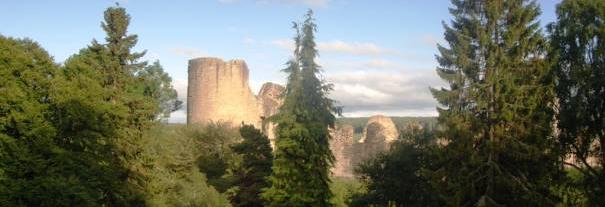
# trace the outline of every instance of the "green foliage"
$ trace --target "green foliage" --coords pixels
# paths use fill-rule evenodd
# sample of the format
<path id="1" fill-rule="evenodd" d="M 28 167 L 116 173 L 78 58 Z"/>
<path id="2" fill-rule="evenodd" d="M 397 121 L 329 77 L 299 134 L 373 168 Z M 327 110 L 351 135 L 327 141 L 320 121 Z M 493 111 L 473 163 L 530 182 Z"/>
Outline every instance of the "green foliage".
<path id="1" fill-rule="evenodd" d="M 233 181 L 232 170 L 237 168 L 241 163 L 241 157 L 232 150 L 230 146 L 241 141 L 242 139 L 237 129 L 237 128 L 232 127 L 230 123 L 223 123 L 219 122 L 200 126 L 192 125 L 187 128 L 185 132 L 186 136 L 191 137 L 194 141 L 197 150 L 196 155 L 197 155 L 196 162 L 201 172 L 205 174 L 208 179 L 208 183 L 218 190 L 219 192 L 223 193 L 233 186 Z"/>
<path id="2" fill-rule="evenodd" d="M 237 189 L 236 193 L 231 199 L 233 206 L 262 207 L 264 202 L 260 197 L 261 189 L 270 187 L 267 179 L 271 172 L 272 162 L 273 158 L 272 149 L 268 138 L 252 125 L 243 125 L 239 130 L 242 137 L 243 141 L 232 146 L 231 147 L 233 151 L 243 157 L 241 167 L 236 170 L 233 174 L 234 179 L 233 182 Z"/>
<path id="3" fill-rule="evenodd" d="M 147 132 L 144 137 L 144 152 L 145 156 L 151 158 L 154 167 L 145 172 L 147 177 L 145 188 L 146 206 L 176 206 L 174 207 L 201 206 L 213 207 L 215 206 L 230 206 L 226 196 L 221 194 L 206 183 L 206 176 L 200 170 L 198 166 L 197 160 L 201 153 L 198 137 L 190 136 L 192 130 L 205 130 L 203 129 L 192 129 L 194 127 L 162 125 L 157 125 Z"/>
<path id="4" fill-rule="evenodd" d="M 559 112 L 557 117 L 559 121 L 557 126 L 560 130 L 559 139 L 565 156 L 573 155 L 576 160 L 565 163 L 582 174 L 582 179 L 576 182 L 582 182 L 582 191 L 589 197 L 590 205 L 597 206 L 605 206 L 605 171 L 601 168 L 605 163 L 605 104 L 605 46 L 603 42 L 605 38 L 605 2 L 597 0 L 565 0 L 557 8 L 558 21 L 548 26 L 551 36 L 553 69 L 556 77 L 556 88 Z"/>
<path id="5" fill-rule="evenodd" d="M 110 7 L 105 11 L 102 26 L 106 33 L 106 44 L 101 44 L 93 40 L 92 44 L 67 60 L 65 64 L 65 73 L 68 79 L 80 81 L 86 80 L 90 82 L 81 84 L 99 85 L 104 92 L 95 98 L 97 104 L 107 106 L 112 110 L 108 121 L 116 126 L 109 141 L 111 154 L 109 155 L 113 163 L 118 163 L 119 168 L 114 178 L 115 182 L 127 183 L 127 190 L 109 189 L 106 193 L 108 202 L 113 205 L 144 205 L 143 191 L 145 183 L 144 173 L 149 167 L 149 159 L 142 156 L 142 133 L 154 124 L 154 119 L 158 109 L 157 103 L 151 98 L 145 95 L 141 90 L 137 90 L 139 85 L 134 75 L 145 66 L 146 62 L 137 62 L 144 53 L 133 53 L 129 51 L 135 46 L 137 39 L 136 35 L 128 35 L 127 30 L 130 18 L 123 7 Z M 123 204 L 113 204 L 115 202 Z"/>
<path id="6" fill-rule="evenodd" d="M 114 108 L 102 102 L 101 98 L 106 94 L 103 88 L 94 81 L 96 77 L 90 78 L 84 75 L 75 79 L 71 78 L 55 65 L 49 55 L 35 43 L 29 40 L 17 40 L 1 37 L 0 51 L 7 52 L 0 55 L 3 60 L 0 71 L 4 72 L 1 89 L 3 95 L 0 102 L 2 112 L 0 142 L 0 172 L 0 205 L 5 206 L 98 206 L 105 204 L 126 205 L 129 189 L 120 181 L 115 179 L 124 169 L 111 158 L 112 141 L 120 122 L 113 119 L 116 114 Z M 112 197 L 108 192 L 119 192 L 119 196 Z"/>
<path id="7" fill-rule="evenodd" d="M 152 64 L 147 66 L 136 74 L 136 77 L 140 86 L 139 86 L 145 96 L 150 97 L 155 101 L 155 105 L 159 106 L 158 119 L 165 120 L 170 117 L 170 113 L 182 108 L 182 101 L 177 100 L 177 93 L 171 84 L 172 78 L 168 74 L 164 72 L 163 68 L 157 60 Z"/>
<path id="8" fill-rule="evenodd" d="M 288 81 L 284 95 L 284 103 L 277 114 L 271 118 L 277 125 L 276 133 L 275 158 L 273 162 L 273 172 L 270 178 L 271 187 L 264 192 L 263 196 L 268 202 L 268 206 L 331 206 L 330 200 L 332 196 L 329 186 L 330 181 L 329 174 L 329 169 L 333 164 L 334 158 L 329 148 L 329 138 L 328 127 L 333 127 L 335 120 L 334 112 L 340 112 L 334 105 L 333 100 L 326 97 L 333 87 L 318 78 L 320 67 L 314 62 L 318 52 L 315 48 L 314 35 L 316 26 L 309 10 L 301 30 L 294 24 L 297 34 L 295 38 L 296 45 L 293 59 L 287 62 L 287 67 L 284 71 L 288 73 Z"/>
<path id="9" fill-rule="evenodd" d="M 366 192 L 354 194 L 350 206 L 443 206 L 444 202 L 432 187 L 429 181 L 430 177 L 425 175 L 425 171 L 431 168 L 434 161 L 432 152 L 434 145 L 433 135 L 426 130 L 414 130 L 402 133 L 402 136 L 397 142 L 393 143 L 390 150 L 362 163 L 355 170 L 365 187 Z"/>
<path id="10" fill-rule="evenodd" d="M 5 206 L 137 206 L 144 205 L 145 176 L 152 167 L 153 161 L 143 153 L 142 135 L 144 131 L 153 125 L 160 103 L 173 100 L 176 95 L 170 85 L 170 79 L 157 63 L 138 73 L 147 63 L 136 61 L 145 53 L 130 53 L 136 42 L 136 36 L 126 34 L 130 18 L 122 7 L 110 7 L 105 12 L 105 20 L 101 25 L 107 33 L 106 44 L 100 44 L 95 41 L 88 47 L 66 60 L 63 68 L 56 65 L 47 53 L 31 40 L 18 40 L 0 37 L 2 84 L 0 88 L 3 95 L 0 99 L 0 183 L 0 205 Z M 152 87 L 171 94 L 157 96 Z M 135 79 L 135 74 L 139 74 L 140 80 Z"/>
<path id="11" fill-rule="evenodd" d="M 582 190 L 584 185 L 585 179 L 583 174 L 577 170 L 572 168 L 566 169 L 567 178 L 567 182 L 561 185 L 553 186 L 555 192 L 561 197 L 561 201 L 556 205 L 561 207 L 568 206 L 578 206 L 576 207 L 591 206 L 588 201 L 588 197 L 585 195 L 585 191 Z"/>
<path id="12" fill-rule="evenodd" d="M 555 185 L 561 173 L 556 151 L 550 150 L 555 148 L 551 130 L 553 114 L 551 109 L 553 97 L 552 86 L 547 65 L 543 58 L 545 54 L 545 44 L 536 19 L 540 12 L 536 1 L 520 0 L 496 1 L 468 0 L 452 0 L 454 6 L 450 11 L 454 18 L 450 25 L 445 25 L 445 39 L 450 47 L 437 46 L 441 54 L 437 57 L 440 66 L 437 70 L 440 77 L 449 83 L 449 89 L 432 89 L 433 95 L 444 108 L 439 108 L 439 122 L 443 129 L 438 136 L 444 138 L 447 144 L 441 151 L 439 163 L 440 167 L 432 172 L 434 186 L 451 206 L 552 206 L 557 202 L 557 198 L 548 186 Z"/>
<path id="13" fill-rule="evenodd" d="M 334 195 L 331 200 L 335 207 L 347 207 L 351 203 L 351 199 L 354 195 L 362 193 L 363 185 L 357 179 L 351 178 L 337 177 L 333 177 L 331 183 L 330 188 Z"/>

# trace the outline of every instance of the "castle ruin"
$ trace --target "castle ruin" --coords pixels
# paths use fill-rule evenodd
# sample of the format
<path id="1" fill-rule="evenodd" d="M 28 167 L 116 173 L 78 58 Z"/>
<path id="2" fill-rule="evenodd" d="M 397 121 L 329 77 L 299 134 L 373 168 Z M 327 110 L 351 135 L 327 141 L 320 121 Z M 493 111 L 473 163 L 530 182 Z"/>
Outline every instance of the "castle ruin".
<path id="1" fill-rule="evenodd" d="M 198 58 L 189 60 L 188 77 L 188 83 L 187 123 L 200 123 L 204 124 L 213 121 L 223 121 L 237 123 L 243 122 L 247 124 L 252 124 L 259 128 L 260 122 L 259 116 L 260 112 L 259 103 L 256 96 L 250 90 L 248 81 L 249 77 L 249 72 L 246 63 L 241 60 L 232 60 L 226 62 L 217 58 Z"/>
<path id="2" fill-rule="evenodd" d="M 399 133 L 392 119 L 388 117 L 380 115 L 377 115 L 370 117 L 364 128 L 363 136 L 357 141 L 355 141 L 353 125 L 340 125 L 331 131 L 332 139 L 330 142 L 330 147 L 335 157 L 336 162 L 334 167 L 332 170 L 335 176 L 344 177 L 353 177 L 353 171 L 355 167 L 362 162 L 375 157 L 376 155 L 389 149 L 390 145 L 399 138 Z"/>
<path id="3" fill-rule="evenodd" d="M 275 115 L 283 102 L 280 97 L 285 88 L 279 84 L 271 83 L 264 83 L 256 96 L 249 87 L 249 70 L 244 60 L 236 60 L 224 61 L 218 58 L 203 57 L 189 60 L 188 76 L 187 124 L 206 124 L 212 122 L 228 122 L 236 124 L 242 123 L 251 124 L 260 129 L 269 137 L 273 148 L 275 143 L 274 124 L 269 123 L 263 124 L 263 119 Z M 394 123 L 389 117 L 381 116 L 372 116 L 365 127 L 361 140 L 355 141 L 353 127 L 348 125 L 338 126 L 330 131 L 333 138 L 330 142 L 330 147 L 336 159 L 336 163 L 332 171 L 335 176 L 346 177 L 352 177 L 354 167 L 362 161 L 388 149 L 389 145 L 399 136 Z"/>

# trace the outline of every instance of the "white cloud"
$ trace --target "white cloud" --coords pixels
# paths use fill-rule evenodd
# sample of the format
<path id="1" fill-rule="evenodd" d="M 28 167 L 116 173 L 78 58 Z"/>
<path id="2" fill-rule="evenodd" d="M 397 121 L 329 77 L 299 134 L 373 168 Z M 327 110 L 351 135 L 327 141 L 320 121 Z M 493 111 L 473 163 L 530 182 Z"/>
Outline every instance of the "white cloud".
<path id="1" fill-rule="evenodd" d="M 399 66 L 398 64 L 387 60 L 381 59 L 373 59 L 368 61 L 363 64 L 364 67 L 373 68 L 394 68 Z"/>
<path id="2" fill-rule="evenodd" d="M 171 51 L 172 52 L 178 55 L 184 56 L 190 58 L 195 58 L 204 56 L 208 56 L 208 54 L 207 52 L 192 48 L 172 48 Z"/>
<path id="3" fill-rule="evenodd" d="M 393 50 L 383 48 L 373 43 L 355 42 L 350 43 L 338 40 L 333 41 L 325 42 L 318 42 L 317 45 L 318 50 L 326 52 L 330 52 L 350 54 L 357 55 L 368 55 L 372 56 L 387 55 L 393 55 L 398 53 Z"/>
<path id="4" fill-rule="evenodd" d="M 435 109 L 437 103 L 430 93 L 429 87 L 439 87 L 444 85 L 432 70 L 419 70 L 415 71 L 362 71 L 335 73 L 326 75 L 328 81 L 334 84 L 334 90 L 329 96 L 339 102 L 344 108 L 345 115 L 350 116 L 366 116 L 376 114 L 386 114 L 392 116 L 431 116 L 437 114 Z"/>
<path id="5" fill-rule="evenodd" d="M 375 89 L 363 84 L 358 82 L 350 83 L 341 82 L 335 86 L 335 90 L 343 94 L 349 95 L 362 102 L 357 103 L 372 104 L 380 104 L 388 101 L 393 98 L 392 94 L 388 94 L 379 90 Z M 346 97 L 349 98 L 351 97 Z"/>

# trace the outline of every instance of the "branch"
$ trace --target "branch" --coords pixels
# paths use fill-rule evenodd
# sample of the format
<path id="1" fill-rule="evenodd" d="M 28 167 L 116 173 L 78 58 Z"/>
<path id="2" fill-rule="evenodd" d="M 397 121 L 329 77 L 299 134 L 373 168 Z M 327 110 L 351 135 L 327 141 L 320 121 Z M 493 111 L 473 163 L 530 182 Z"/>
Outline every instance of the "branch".
<path id="1" fill-rule="evenodd" d="M 583 168 L 580 167 L 575 164 L 569 162 L 565 162 L 564 160 L 563 164 L 566 165 L 570 166 L 574 168 L 587 176 L 593 177 L 597 174 L 594 174 L 595 172 L 588 170 L 588 171 Z"/>
<path id="2" fill-rule="evenodd" d="M 578 152 L 580 151 L 578 146 L 574 143 L 571 144 L 575 151 L 576 159 L 580 160 L 588 170 L 589 171 L 595 176 L 599 174 L 598 171 L 593 168 L 587 161 L 585 156 L 578 156 Z"/>

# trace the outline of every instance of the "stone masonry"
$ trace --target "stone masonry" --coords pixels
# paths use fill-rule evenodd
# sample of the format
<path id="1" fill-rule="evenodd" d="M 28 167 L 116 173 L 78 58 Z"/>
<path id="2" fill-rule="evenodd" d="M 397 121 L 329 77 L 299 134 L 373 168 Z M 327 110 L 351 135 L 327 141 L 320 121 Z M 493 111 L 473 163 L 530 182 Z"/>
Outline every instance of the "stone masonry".
<path id="1" fill-rule="evenodd" d="M 242 122 L 260 127 L 260 110 L 259 103 L 256 97 L 250 90 L 248 81 L 249 73 L 246 63 L 242 60 L 232 60 L 226 62 L 217 58 L 198 58 L 189 60 L 188 77 L 188 85 L 187 122 L 204 124 L 213 121 L 219 121 L 230 122 L 237 124 Z"/>
<path id="2" fill-rule="evenodd" d="M 246 64 L 243 60 L 236 60 L 224 61 L 218 58 L 203 57 L 189 60 L 188 73 L 189 77 L 187 111 L 187 124 L 206 124 L 210 122 L 228 122 L 239 125 L 241 123 L 252 124 L 256 127 L 262 129 L 269 138 L 273 148 L 275 141 L 274 124 L 268 123 L 263 124 L 263 119 L 271 116 L 277 113 L 279 108 L 283 102 L 280 97 L 285 88 L 279 84 L 271 83 L 264 83 L 257 95 L 253 94 L 249 86 L 249 71 Z M 335 165 L 332 170 L 333 176 L 346 177 L 352 177 L 354 167 L 361 162 L 374 156 L 388 149 L 390 144 L 398 138 L 399 134 L 392 120 L 388 117 L 378 115 L 370 118 L 364 130 L 362 138 L 356 142 L 354 136 L 354 128 L 348 125 L 338 126 L 330 131 L 333 138 L 330 142 L 330 147 L 336 159 Z"/>

